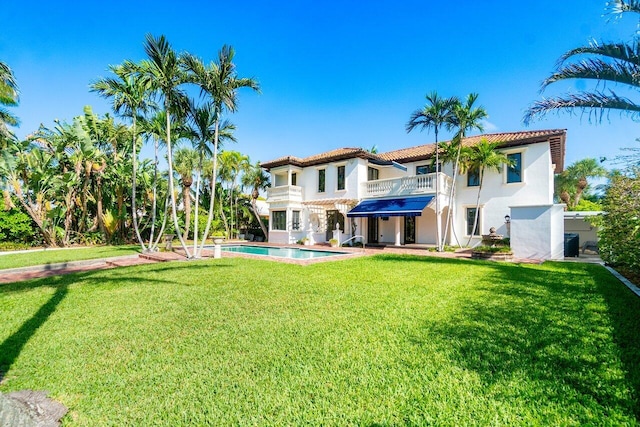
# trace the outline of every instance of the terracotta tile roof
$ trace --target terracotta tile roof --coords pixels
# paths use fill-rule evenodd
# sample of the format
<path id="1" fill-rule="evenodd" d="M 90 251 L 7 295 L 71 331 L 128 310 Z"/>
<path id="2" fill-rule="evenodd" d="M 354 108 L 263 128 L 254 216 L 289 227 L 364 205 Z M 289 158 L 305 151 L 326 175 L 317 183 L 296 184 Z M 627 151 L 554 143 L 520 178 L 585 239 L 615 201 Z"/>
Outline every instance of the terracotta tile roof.
<path id="1" fill-rule="evenodd" d="M 379 159 L 379 157 L 361 148 L 341 148 L 333 150 L 304 158 L 300 158 L 292 156 L 281 157 L 270 161 L 261 163 L 261 167 L 268 170 L 272 168 L 289 164 L 300 167 L 304 167 L 327 163 L 334 161 L 344 160 L 354 158 Z"/>
<path id="2" fill-rule="evenodd" d="M 312 166 L 352 158 L 359 158 L 383 161 L 394 161 L 400 163 L 404 163 L 429 159 L 434 155 L 435 144 L 431 143 L 387 152 L 379 154 L 373 154 L 361 148 L 340 148 L 304 158 L 292 156 L 281 157 L 261 164 L 263 168 L 268 170 L 272 168 L 287 165 L 302 167 Z M 552 161 L 556 166 L 556 173 L 562 172 L 564 164 L 566 129 L 553 129 L 549 130 L 543 130 L 499 133 L 481 135 L 463 138 L 463 146 L 473 146 L 485 138 L 490 142 L 498 142 L 500 148 L 512 147 L 547 141 L 550 142 Z"/>
<path id="3" fill-rule="evenodd" d="M 503 148 L 518 146 L 541 142 L 550 141 L 552 161 L 556 166 L 555 172 L 558 173 L 562 171 L 564 166 L 564 160 L 566 133 L 566 129 L 552 129 L 550 130 L 544 130 L 513 132 L 486 134 L 469 137 L 463 139 L 463 146 L 472 146 L 484 139 L 492 143 L 499 143 L 498 147 Z M 384 160 L 404 163 L 429 159 L 434 155 L 435 143 L 428 144 L 401 149 L 379 154 L 378 156 Z"/>

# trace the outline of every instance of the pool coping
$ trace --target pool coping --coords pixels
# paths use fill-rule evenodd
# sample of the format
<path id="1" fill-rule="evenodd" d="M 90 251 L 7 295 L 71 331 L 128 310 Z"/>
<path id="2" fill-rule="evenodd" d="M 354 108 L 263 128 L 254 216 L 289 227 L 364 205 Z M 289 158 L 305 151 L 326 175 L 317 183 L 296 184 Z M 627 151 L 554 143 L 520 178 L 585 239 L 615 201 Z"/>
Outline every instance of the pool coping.
<path id="1" fill-rule="evenodd" d="M 280 244 L 268 242 L 228 242 L 220 246 L 254 246 L 297 249 L 302 250 L 312 250 L 326 252 L 335 252 L 337 255 L 306 259 L 297 259 L 267 255 L 250 254 L 246 253 L 222 251 L 222 258 L 245 258 L 279 262 L 283 263 L 301 265 L 303 266 L 325 262 L 339 261 L 356 257 L 369 255 L 361 248 L 347 248 L 343 247 L 335 248 L 318 245 L 305 245 L 303 248 L 298 245 L 284 244 Z"/>

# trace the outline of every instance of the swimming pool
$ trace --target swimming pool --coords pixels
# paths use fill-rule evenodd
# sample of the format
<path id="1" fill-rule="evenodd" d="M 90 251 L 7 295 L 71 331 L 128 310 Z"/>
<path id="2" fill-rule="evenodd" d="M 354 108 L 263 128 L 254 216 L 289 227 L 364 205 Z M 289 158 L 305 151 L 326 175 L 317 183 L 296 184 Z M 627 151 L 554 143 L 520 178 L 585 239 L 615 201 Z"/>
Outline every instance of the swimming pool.
<path id="1" fill-rule="evenodd" d="M 258 255 L 294 259 L 307 259 L 320 258 L 348 254 L 348 252 L 341 252 L 317 250 L 286 247 L 257 246 L 251 245 L 231 245 L 227 246 L 223 245 L 221 251 Z"/>

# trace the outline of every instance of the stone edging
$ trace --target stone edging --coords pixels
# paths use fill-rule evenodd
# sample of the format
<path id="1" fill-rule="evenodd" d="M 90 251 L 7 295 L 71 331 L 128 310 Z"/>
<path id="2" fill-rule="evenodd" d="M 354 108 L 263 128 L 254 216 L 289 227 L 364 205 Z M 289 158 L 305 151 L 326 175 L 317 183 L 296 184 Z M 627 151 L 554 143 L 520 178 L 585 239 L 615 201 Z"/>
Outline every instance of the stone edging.
<path id="1" fill-rule="evenodd" d="M 139 258 L 138 254 L 107 258 L 103 258 L 55 263 L 7 269 L 1 269 L 0 273 L 5 274 L 25 273 L 47 271 L 55 271 L 70 268 L 104 264 L 110 262 L 128 259 Z"/>
<path id="2" fill-rule="evenodd" d="M 630 281 L 615 270 L 609 266 L 605 265 L 603 266 L 609 271 L 635 294 L 640 297 L 640 288 L 632 283 Z"/>

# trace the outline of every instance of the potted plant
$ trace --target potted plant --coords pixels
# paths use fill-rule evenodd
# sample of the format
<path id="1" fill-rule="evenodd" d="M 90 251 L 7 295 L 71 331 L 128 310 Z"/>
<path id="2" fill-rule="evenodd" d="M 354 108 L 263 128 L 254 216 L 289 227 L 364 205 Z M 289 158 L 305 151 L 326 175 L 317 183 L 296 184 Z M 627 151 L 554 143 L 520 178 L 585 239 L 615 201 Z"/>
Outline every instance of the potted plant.
<path id="1" fill-rule="evenodd" d="M 309 238 L 305 237 L 303 237 L 300 241 L 302 245 L 310 245 L 310 241 Z"/>
<path id="2" fill-rule="evenodd" d="M 338 243 L 339 243 L 337 239 L 330 239 L 329 242 L 332 248 L 333 247 L 338 247 Z"/>
<path id="3" fill-rule="evenodd" d="M 212 236 L 213 242 L 217 245 L 223 243 L 224 239 L 224 234 L 221 232 L 214 232 Z"/>

